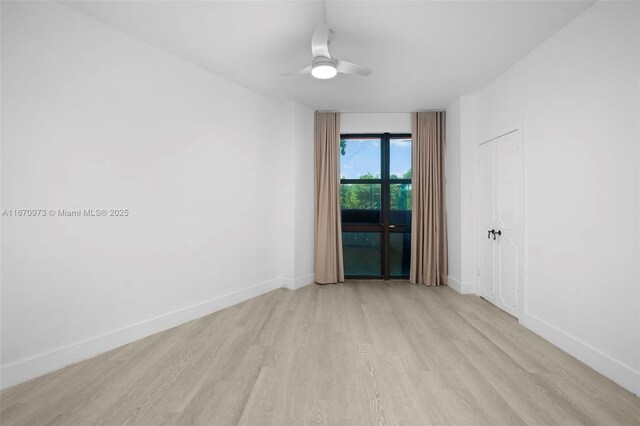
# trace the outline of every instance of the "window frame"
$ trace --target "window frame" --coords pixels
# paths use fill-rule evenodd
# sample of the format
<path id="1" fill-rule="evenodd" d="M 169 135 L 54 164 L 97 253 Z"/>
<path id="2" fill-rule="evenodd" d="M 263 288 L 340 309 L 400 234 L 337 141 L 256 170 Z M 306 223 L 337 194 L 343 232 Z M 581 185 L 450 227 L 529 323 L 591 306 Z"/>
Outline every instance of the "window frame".
<path id="1" fill-rule="evenodd" d="M 342 223 L 341 236 L 345 232 L 380 232 L 381 244 L 380 274 L 376 276 L 372 275 L 345 275 L 345 278 L 354 279 L 408 279 L 408 275 L 399 276 L 390 274 L 390 233 L 405 233 L 411 231 L 411 224 L 398 224 L 390 223 L 391 216 L 390 189 L 391 184 L 412 184 L 412 179 L 390 179 L 390 140 L 395 139 L 412 139 L 412 135 L 407 133 L 340 133 L 340 140 L 347 139 L 379 139 L 381 152 L 380 158 L 381 164 L 381 179 L 346 179 L 340 178 L 339 184 L 379 184 L 381 188 L 381 198 L 380 223 Z M 342 155 L 338 151 L 339 159 Z M 340 211 L 342 215 L 342 205 Z"/>

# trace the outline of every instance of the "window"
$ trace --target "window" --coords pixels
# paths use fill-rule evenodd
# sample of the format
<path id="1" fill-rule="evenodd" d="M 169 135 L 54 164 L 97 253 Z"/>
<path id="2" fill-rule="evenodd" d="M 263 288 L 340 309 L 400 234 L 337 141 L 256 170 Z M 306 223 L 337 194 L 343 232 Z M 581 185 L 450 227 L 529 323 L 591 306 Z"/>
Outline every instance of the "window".
<path id="1" fill-rule="evenodd" d="M 342 135 L 340 143 L 340 196 L 343 231 L 343 243 L 345 270 L 345 276 L 349 278 L 404 278 L 409 276 L 412 189 L 411 184 L 411 136 L 386 134 Z"/>

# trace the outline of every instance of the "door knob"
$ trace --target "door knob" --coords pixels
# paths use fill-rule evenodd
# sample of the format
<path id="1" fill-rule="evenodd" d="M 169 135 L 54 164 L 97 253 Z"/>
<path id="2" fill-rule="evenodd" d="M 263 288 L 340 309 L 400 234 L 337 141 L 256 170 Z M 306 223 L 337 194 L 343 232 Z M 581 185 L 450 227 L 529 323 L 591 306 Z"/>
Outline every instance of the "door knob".
<path id="1" fill-rule="evenodd" d="M 494 238 L 492 239 L 496 240 L 496 235 L 501 236 L 501 230 L 497 230 L 499 231 L 493 231 L 493 236 Z"/>

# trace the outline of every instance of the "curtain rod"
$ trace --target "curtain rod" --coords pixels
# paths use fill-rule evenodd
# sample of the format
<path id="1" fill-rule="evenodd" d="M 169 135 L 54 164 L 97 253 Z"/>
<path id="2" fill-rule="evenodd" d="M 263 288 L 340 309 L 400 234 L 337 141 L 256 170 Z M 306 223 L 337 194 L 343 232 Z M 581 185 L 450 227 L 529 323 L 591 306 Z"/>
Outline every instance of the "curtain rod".
<path id="1" fill-rule="evenodd" d="M 365 111 L 346 111 L 324 110 L 318 110 L 315 112 L 330 112 L 348 114 L 407 114 L 417 112 L 444 112 L 447 110 L 441 109 L 430 109 L 426 110 L 409 111 L 409 112 L 404 111 L 400 112 L 396 111 L 377 111 L 373 112 Z"/>

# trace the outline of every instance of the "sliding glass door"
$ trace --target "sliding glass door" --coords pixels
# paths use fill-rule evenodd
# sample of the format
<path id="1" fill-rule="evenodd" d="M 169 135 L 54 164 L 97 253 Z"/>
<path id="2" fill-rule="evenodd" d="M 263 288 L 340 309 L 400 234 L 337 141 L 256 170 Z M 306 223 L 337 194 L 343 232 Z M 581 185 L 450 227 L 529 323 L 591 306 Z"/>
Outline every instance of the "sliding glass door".
<path id="1" fill-rule="evenodd" d="M 407 134 L 386 134 L 375 134 L 341 135 L 340 150 L 342 228 L 345 274 L 346 278 L 408 278 L 409 272 L 411 237 L 411 136 Z"/>

